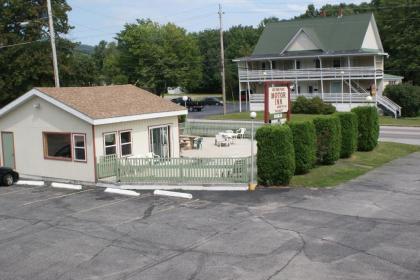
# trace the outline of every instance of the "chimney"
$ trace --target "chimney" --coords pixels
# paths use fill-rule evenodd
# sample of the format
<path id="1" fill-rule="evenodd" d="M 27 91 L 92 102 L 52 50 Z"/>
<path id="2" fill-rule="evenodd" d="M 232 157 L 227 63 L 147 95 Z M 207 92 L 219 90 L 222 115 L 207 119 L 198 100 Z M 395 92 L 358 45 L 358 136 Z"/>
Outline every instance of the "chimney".
<path id="1" fill-rule="evenodd" d="M 342 18 L 343 16 L 343 8 L 341 7 L 340 6 L 338 14 L 338 18 Z"/>

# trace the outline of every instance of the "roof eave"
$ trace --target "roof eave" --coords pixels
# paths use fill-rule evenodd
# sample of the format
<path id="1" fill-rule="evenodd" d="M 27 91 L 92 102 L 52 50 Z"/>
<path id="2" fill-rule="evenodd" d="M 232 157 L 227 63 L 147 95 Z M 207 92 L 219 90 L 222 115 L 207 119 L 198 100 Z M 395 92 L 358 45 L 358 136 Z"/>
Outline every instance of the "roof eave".
<path id="1" fill-rule="evenodd" d="M 189 111 L 185 110 L 180 110 L 178 111 L 174 111 L 162 112 L 143 114 L 135 115 L 123 116 L 108 118 L 97 119 L 93 120 L 93 125 L 103 125 L 108 124 L 125 122 L 141 120 L 153 119 L 158 118 L 171 117 L 183 115 L 187 115 Z"/>

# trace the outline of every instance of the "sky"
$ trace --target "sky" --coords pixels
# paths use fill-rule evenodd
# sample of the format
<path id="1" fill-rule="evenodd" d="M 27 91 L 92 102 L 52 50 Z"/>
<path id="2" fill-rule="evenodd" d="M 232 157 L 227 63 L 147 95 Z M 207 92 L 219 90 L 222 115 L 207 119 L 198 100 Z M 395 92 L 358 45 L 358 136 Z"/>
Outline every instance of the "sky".
<path id="1" fill-rule="evenodd" d="M 154 21 L 164 24 L 168 22 L 172 22 L 190 32 L 219 27 L 218 8 L 219 2 L 224 12 L 223 19 L 223 28 L 227 29 L 234 25 L 251 25 L 256 26 L 265 17 L 276 16 L 281 19 L 289 19 L 304 12 L 309 4 L 313 4 L 318 8 L 325 4 L 337 4 L 341 2 L 350 3 L 359 3 L 363 1 L 312 0 L 314 1 L 302 0 L 191 0 L 66 0 L 73 10 L 69 13 L 69 22 L 74 28 L 68 33 L 67 38 L 84 44 L 95 45 L 101 40 L 112 41 L 116 34 L 121 31 L 126 23 L 134 23 L 137 18 L 149 18 Z"/>

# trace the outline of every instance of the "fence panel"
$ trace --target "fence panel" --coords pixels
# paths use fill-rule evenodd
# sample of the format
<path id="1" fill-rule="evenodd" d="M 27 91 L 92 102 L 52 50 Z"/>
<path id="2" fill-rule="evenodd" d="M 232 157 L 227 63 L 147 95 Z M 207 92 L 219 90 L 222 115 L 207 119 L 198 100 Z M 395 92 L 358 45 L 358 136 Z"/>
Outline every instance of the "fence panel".
<path id="1" fill-rule="evenodd" d="M 244 128 L 246 129 L 244 137 L 249 138 L 251 137 L 251 122 L 245 121 L 234 121 L 200 120 L 189 120 L 179 125 L 181 135 L 194 135 L 208 137 L 213 137 L 220 132 L 223 132 L 227 130 L 231 130 L 235 131 L 240 128 Z M 260 122 L 254 122 L 254 133 L 260 127 L 267 124 Z"/>
<path id="2" fill-rule="evenodd" d="M 106 156 L 100 156 L 97 165 L 97 173 L 98 179 L 100 179 L 108 177 L 112 177 L 117 175 L 117 156 L 115 155 L 110 155 Z"/>
<path id="3" fill-rule="evenodd" d="M 247 183 L 249 180 L 249 158 L 171 158 L 165 159 L 127 158 L 122 158 L 118 160 L 118 170 L 117 179 L 123 183 L 195 183 L 199 184 L 214 183 Z"/>

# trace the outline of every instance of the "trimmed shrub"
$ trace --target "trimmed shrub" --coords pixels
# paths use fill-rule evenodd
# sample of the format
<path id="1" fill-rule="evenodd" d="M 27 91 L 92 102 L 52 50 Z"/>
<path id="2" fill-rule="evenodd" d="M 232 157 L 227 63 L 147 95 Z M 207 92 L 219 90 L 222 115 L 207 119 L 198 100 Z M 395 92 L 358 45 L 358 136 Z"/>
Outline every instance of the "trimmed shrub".
<path id="1" fill-rule="evenodd" d="M 401 84 L 399 85 L 389 85 L 385 88 L 384 95 L 386 96 L 396 103 L 402 107 L 402 117 L 417 117 L 420 113 L 420 87 L 407 84 Z"/>
<path id="2" fill-rule="evenodd" d="M 293 176 L 295 171 L 295 156 L 293 142 L 293 138 L 291 130 L 288 125 L 271 125 L 261 127 L 257 130 L 256 135 L 257 145 L 258 149 L 257 154 L 257 160 L 258 182 L 261 185 L 287 185 Z"/>
<path id="3" fill-rule="evenodd" d="M 306 113 L 310 103 L 310 100 L 309 100 L 303 96 L 298 96 L 296 100 L 293 102 L 292 107 L 292 112 L 295 113 L 302 113 L 300 114 Z"/>
<path id="4" fill-rule="evenodd" d="M 351 156 L 357 149 L 358 128 L 358 124 L 357 115 L 352 112 L 346 112 L 344 113 L 338 113 L 337 115 L 340 121 L 341 129 L 341 145 L 340 158 L 347 158 Z"/>
<path id="5" fill-rule="evenodd" d="M 312 168 L 313 168 L 316 162 L 316 136 L 315 127 L 312 122 L 306 121 L 308 122 L 289 123 L 293 136 L 293 141 L 295 153 L 295 163 L 296 167 L 295 174 L 304 174 L 308 172 Z"/>
<path id="6" fill-rule="evenodd" d="M 306 97 L 302 96 L 298 96 L 296 100 L 296 101 L 293 102 L 292 111 L 293 113 L 308 114 L 332 114 L 336 112 L 336 108 L 331 104 L 323 102 L 321 98 L 317 97 L 312 98 L 308 99 Z"/>
<path id="7" fill-rule="evenodd" d="M 314 118 L 313 122 L 315 126 L 317 139 L 317 159 L 320 164 L 328 165 L 329 164 L 334 164 L 334 162 L 340 158 L 341 142 L 341 126 L 338 117 L 334 115 L 335 116 L 322 117 Z"/>
<path id="8" fill-rule="evenodd" d="M 357 115 L 358 123 L 358 147 L 357 145 L 359 151 L 370 151 L 374 149 L 378 144 L 379 132 L 379 124 L 378 113 L 376 107 L 362 106 L 364 107 L 358 107 L 351 110 Z"/>

